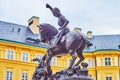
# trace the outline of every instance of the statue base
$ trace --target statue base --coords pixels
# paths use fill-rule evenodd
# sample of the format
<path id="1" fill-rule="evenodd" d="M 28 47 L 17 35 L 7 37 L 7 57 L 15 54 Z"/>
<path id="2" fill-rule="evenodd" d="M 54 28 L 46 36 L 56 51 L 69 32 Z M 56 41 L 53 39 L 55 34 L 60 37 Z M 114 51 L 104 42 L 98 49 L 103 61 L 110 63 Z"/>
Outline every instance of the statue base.
<path id="1" fill-rule="evenodd" d="M 88 64 L 86 63 L 82 63 L 82 65 L 81 63 L 82 67 L 81 69 L 80 66 L 77 66 L 71 69 L 65 70 L 59 71 L 61 72 L 55 72 L 57 73 L 53 75 L 54 79 L 57 80 L 94 80 L 90 74 L 88 72 L 87 68 Z"/>
<path id="2" fill-rule="evenodd" d="M 77 75 L 73 76 L 75 75 L 68 77 L 63 76 L 58 78 L 54 78 L 54 80 L 94 80 L 90 75 L 86 76 L 82 75 L 76 76 Z"/>
<path id="3" fill-rule="evenodd" d="M 48 75 L 44 73 L 44 68 L 43 67 L 36 69 L 35 75 L 34 75 L 32 80 L 94 80 L 90 74 L 88 73 L 88 69 L 87 68 L 88 64 L 83 62 L 82 64 L 81 62 L 82 68 L 79 67 L 81 66 L 76 66 L 70 69 L 65 69 L 59 72 L 55 72 L 57 73 L 50 75 L 52 76 L 46 76 Z M 45 79 L 42 79 L 43 78 Z"/>
<path id="4" fill-rule="evenodd" d="M 91 78 L 84 78 L 74 77 L 70 77 L 62 80 L 94 80 Z"/>

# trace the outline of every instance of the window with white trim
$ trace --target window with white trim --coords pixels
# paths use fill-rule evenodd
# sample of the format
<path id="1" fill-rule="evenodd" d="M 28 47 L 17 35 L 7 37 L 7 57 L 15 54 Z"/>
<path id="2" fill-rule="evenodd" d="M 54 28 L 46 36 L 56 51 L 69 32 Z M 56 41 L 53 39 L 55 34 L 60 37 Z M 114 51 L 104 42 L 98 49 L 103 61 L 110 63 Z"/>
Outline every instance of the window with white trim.
<path id="1" fill-rule="evenodd" d="M 7 50 L 7 59 L 9 59 L 13 60 L 14 58 L 14 50 Z"/>
<path id="2" fill-rule="evenodd" d="M 111 58 L 110 57 L 106 57 L 105 60 L 105 66 L 110 66 L 111 64 Z"/>
<path id="3" fill-rule="evenodd" d="M 51 61 L 51 65 L 55 66 L 56 64 L 56 57 L 52 57 Z"/>
<path id="4" fill-rule="evenodd" d="M 7 70 L 6 73 L 6 80 L 14 80 L 12 79 L 13 75 L 13 74 L 11 70 Z"/>
<path id="5" fill-rule="evenodd" d="M 68 62 L 70 64 L 72 60 L 73 59 L 69 59 Z"/>
<path id="6" fill-rule="evenodd" d="M 92 59 L 88 59 L 88 67 L 95 67 L 94 60 Z"/>
<path id="7" fill-rule="evenodd" d="M 29 61 L 29 53 L 27 52 L 23 52 L 22 55 L 22 61 L 27 62 Z"/>
<path id="8" fill-rule="evenodd" d="M 43 55 L 39 54 L 37 54 L 37 57 L 38 59 L 42 59 Z"/>
<path id="9" fill-rule="evenodd" d="M 112 80 L 112 77 L 108 76 L 107 75 L 106 80 Z"/>
<path id="10" fill-rule="evenodd" d="M 28 80 L 28 73 L 27 72 L 23 72 L 22 75 L 22 80 Z"/>

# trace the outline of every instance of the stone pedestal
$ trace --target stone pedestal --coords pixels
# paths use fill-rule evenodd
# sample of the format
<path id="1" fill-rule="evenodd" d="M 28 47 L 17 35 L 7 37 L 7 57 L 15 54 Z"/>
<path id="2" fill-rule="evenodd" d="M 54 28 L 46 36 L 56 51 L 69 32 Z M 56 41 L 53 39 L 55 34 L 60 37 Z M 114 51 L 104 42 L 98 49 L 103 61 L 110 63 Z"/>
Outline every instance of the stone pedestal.
<path id="1" fill-rule="evenodd" d="M 83 62 L 82 64 L 81 62 L 82 69 L 80 66 L 76 66 L 73 68 L 69 69 L 65 69 L 61 71 L 57 72 L 56 73 L 51 75 L 52 76 L 48 76 L 45 72 L 44 67 L 37 67 L 35 72 L 33 76 L 33 79 L 31 80 L 94 80 L 90 74 L 87 72 L 89 72 L 87 68 L 88 64 Z"/>
<path id="2" fill-rule="evenodd" d="M 81 77 L 69 77 L 71 78 L 62 79 L 65 80 L 93 80 L 93 78 L 91 77 L 85 77 L 87 78 L 83 77 L 79 78 Z"/>
<path id="3" fill-rule="evenodd" d="M 55 77 L 57 78 L 54 80 L 94 80 L 90 74 L 88 73 L 88 69 L 87 68 L 88 64 L 83 62 L 82 64 L 81 62 L 82 67 L 80 70 L 80 66 L 77 66 L 70 70 L 65 71 L 65 70 L 62 71 L 58 73 L 56 73 Z"/>
<path id="4" fill-rule="evenodd" d="M 69 77 L 71 78 L 62 79 L 65 80 L 94 80 L 89 78 L 84 78 L 74 77 Z"/>

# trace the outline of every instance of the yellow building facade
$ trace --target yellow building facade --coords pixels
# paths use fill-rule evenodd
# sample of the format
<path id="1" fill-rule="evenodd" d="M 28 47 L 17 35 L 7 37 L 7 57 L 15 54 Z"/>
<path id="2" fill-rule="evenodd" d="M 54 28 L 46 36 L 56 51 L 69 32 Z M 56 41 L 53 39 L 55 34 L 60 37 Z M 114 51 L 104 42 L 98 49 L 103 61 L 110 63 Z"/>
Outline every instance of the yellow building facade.
<path id="1" fill-rule="evenodd" d="M 32 80 L 32 77 L 36 67 L 39 64 L 36 62 L 32 62 L 31 60 L 36 57 L 37 57 L 41 58 L 46 52 L 46 48 L 44 48 L 37 46 L 25 44 L 11 41 L 7 40 L 5 40 L 1 39 L 0 42 L 0 65 L 1 63 L 0 68 L 0 80 Z M 67 58 L 65 62 L 65 58 L 53 58 L 51 63 L 53 70 L 53 72 L 58 71 L 67 67 Z"/>
<path id="2" fill-rule="evenodd" d="M 89 70 L 90 74 L 94 77 L 95 80 L 120 80 L 120 66 L 119 68 L 120 60 L 119 62 L 120 58 L 120 51 L 118 50 L 110 49 L 106 49 L 108 50 L 99 50 L 92 52 L 87 52 L 83 53 L 85 54 L 85 59 L 86 57 L 85 61 L 88 62 L 89 66 Z"/>
<path id="3" fill-rule="evenodd" d="M 32 62 L 31 60 L 36 57 L 41 56 L 43 56 L 46 52 L 46 48 L 44 48 L 37 46 L 25 44 L 20 43 L 6 40 L 0 40 L 0 73 L 0 80 L 11 80 L 9 79 L 16 80 L 31 80 L 32 78 L 32 76 L 35 70 L 35 67 L 39 64 L 36 62 Z M 85 63 L 86 61 L 89 65 L 88 69 L 89 71 L 89 72 L 95 80 L 119 80 L 120 70 L 119 63 L 120 65 L 120 51 L 118 50 L 110 49 L 108 50 L 99 50 L 92 52 L 85 52 L 83 53 L 85 57 Z M 67 68 L 67 67 L 69 63 L 70 58 L 71 60 L 71 56 L 69 55 L 61 57 L 54 57 L 51 64 L 52 66 L 53 72 L 59 71 L 63 69 Z"/>

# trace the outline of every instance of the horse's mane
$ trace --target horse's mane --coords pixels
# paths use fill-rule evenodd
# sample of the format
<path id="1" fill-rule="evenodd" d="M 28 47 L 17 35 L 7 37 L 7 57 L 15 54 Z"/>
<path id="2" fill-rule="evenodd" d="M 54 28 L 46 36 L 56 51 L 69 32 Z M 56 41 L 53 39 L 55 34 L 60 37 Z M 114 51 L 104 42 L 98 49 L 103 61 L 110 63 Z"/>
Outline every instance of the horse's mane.
<path id="1" fill-rule="evenodd" d="M 51 40 L 58 32 L 58 30 L 53 26 L 49 24 L 45 23 L 41 24 L 40 23 L 41 34 L 43 37 L 49 40 Z"/>

